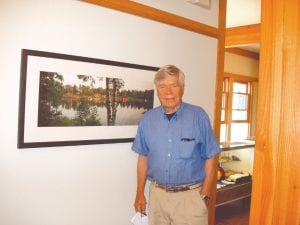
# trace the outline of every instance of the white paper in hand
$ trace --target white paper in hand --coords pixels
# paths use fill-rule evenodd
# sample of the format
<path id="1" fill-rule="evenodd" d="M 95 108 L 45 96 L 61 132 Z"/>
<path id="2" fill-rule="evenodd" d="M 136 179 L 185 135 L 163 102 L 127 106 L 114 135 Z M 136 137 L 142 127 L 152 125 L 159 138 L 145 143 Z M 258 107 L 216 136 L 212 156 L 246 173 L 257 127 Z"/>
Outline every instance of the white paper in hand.
<path id="1" fill-rule="evenodd" d="M 144 215 L 139 212 L 138 212 L 132 217 L 131 221 L 133 225 L 148 225 L 148 217 L 145 215 Z"/>

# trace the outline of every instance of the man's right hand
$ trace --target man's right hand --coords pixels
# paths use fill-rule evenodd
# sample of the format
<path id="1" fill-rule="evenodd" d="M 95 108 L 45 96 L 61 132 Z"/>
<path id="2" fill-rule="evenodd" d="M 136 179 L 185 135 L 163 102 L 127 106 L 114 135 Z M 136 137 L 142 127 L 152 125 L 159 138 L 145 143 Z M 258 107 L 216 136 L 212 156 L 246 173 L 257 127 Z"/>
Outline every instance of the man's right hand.
<path id="1" fill-rule="evenodd" d="M 147 157 L 142 155 L 139 155 L 138 159 L 137 170 L 137 186 L 136 197 L 134 205 L 136 212 L 145 213 L 146 207 L 146 199 L 144 193 L 145 185 L 147 177 Z"/>
<path id="2" fill-rule="evenodd" d="M 140 213 L 144 214 L 146 210 L 146 199 L 144 194 L 137 194 L 136 197 L 134 205 L 136 212 L 140 212 Z"/>

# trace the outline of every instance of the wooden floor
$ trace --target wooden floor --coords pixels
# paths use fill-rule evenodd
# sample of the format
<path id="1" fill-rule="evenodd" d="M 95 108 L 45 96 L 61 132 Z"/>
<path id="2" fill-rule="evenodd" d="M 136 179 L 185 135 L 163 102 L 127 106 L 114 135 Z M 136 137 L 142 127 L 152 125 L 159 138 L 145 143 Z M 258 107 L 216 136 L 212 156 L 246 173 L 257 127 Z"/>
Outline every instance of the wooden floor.
<path id="1" fill-rule="evenodd" d="M 217 207 L 216 210 L 215 225 L 249 225 L 249 217 L 250 205 L 250 201 L 246 199 L 246 200 L 237 201 L 229 204 Z"/>

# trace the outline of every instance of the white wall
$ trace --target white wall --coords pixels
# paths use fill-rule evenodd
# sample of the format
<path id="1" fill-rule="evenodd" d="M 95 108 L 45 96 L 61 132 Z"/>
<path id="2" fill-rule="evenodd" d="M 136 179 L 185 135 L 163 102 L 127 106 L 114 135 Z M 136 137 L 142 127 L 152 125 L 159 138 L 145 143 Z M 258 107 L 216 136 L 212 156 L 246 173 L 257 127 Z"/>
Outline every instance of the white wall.
<path id="1" fill-rule="evenodd" d="M 224 71 L 230 73 L 253 77 L 258 77 L 259 73 L 259 60 L 248 57 L 243 56 L 227 52 L 225 52 L 224 67 Z"/>
<path id="2" fill-rule="evenodd" d="M 249 148 L 238 149 L 234 150 L 224 151 L 221 152 L 220 157 L 225 156 L 227 156 L 231 158 L 233 155 L 239 158 L 241 160 L 239 161 L 233 161 L 222 163 L 222 167 L 225 169 L 233 170 L 238 172 L 242 172 L 249 173 L 252 175 L 253 175 L 254 152 L 254 148 L 253 147 L 249 147 Z"/>
<path id="3" fill-rule="evenodd" d="M 226 19 L 226 26 L 227 28 L 232 27 L 241 26 L 260 23 L 261 21 L 261 0 L 227 0 L 227 10 L 226 15 L 228 15 Z"/>
<path id="4" fill-rule="evenodd" d="M 130 151 L 131 143 L 81 146 L 59 147 L 32 149 L 17 149 L 18 111 L 20 68 L 20 57 L 22 48 L 54 52 L 154 66 L 161 66 L 167 64 L 175 64 L 185 71 L 187 78 L 185 100 L 203 106 L 212 118 L 213 113 L 216 60 L 216 40 L 194 33 L 159 23 L 78 1 L 66 0 L 0 0 L 0 26 L 1 30 L 0 55 L 0 75 L 1 79 L 0 98 L 0 122 L 1 126 L 0 135 L 0 225 L 130 225 L 129 219 L 134 214 L 133 203 L 135 195 L 136 173 L 136 155 Z"/>
<path id="5" fill-rule="evenodd" d="M 209 10 L 205 7 L 190 3 L 193 1 L 188 2 L 188 0 L 150 0 L 152 1 L 146 0 L 134 0 L 132 1 L 137 2 L 152 7 L 167 11 L 167 12 L 187 18 L 193 20 L 209 25 L 209 26 L 218 27 L 219 0 L 211 0 Z"/>

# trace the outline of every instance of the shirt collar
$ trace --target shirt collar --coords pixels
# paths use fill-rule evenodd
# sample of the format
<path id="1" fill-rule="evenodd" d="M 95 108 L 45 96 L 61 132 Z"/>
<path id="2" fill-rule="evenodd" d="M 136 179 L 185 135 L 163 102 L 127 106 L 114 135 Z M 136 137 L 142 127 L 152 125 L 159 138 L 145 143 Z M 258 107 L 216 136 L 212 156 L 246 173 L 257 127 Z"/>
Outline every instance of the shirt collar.
<path id="1" fill-rule="evenodd" d="M 173 117 L 174 118 L 176 118 L 181 115 L 186 104 L 187 103 L 182 102 L 179 108 Z M 166 115 L 163 107 L 161 106 L 160 105 L 161 111 L 161 112 L 163 115 L 164 119 L 168 119 Z"/>

